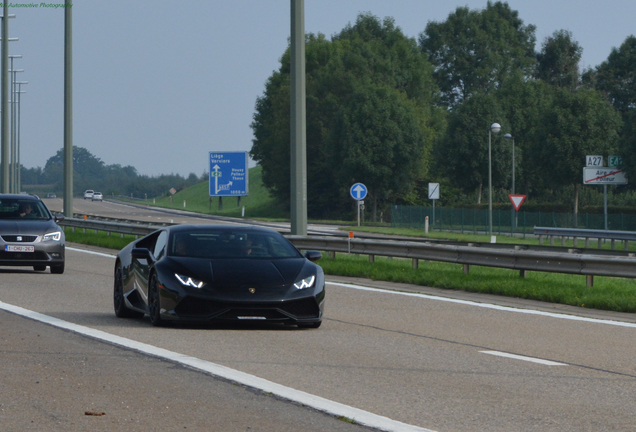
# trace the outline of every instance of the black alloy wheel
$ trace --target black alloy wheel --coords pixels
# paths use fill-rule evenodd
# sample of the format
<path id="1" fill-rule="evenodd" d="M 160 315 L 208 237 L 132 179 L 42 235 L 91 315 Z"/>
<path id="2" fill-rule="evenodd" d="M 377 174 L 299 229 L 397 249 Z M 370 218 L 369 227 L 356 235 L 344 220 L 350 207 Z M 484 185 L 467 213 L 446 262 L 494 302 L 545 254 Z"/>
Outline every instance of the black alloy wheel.
<path id="1" fill-rule="evenodd" d="M 153 273 L 152 277 L 151 277 L 148 289 L 148 312 L 152 326 L 162 326 L 163 322 L 160 316 L 160 297 L 158 284 L 158 279 L 156 273 Z"/>
<path id="2" fill-rule="evenodd" d="M 141 318 L 144 314 L 140 312 L 129 309 L 126 305 L 123 293 L 123 271 L 120 263 L 117 263 L 115 272 L 114 283 L 114 293 L 113 291 L 114 309 L 115 313 L 118 318 Z"/>

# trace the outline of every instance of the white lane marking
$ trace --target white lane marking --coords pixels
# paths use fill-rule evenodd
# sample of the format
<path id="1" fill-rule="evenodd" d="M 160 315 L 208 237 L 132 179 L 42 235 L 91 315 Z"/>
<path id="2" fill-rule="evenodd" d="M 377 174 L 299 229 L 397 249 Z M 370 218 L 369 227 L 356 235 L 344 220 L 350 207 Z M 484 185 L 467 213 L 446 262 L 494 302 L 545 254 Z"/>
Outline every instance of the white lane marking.
<path id="1" fill-rule="evenodd" d="M 497 305 L 442 297 L 417 293 L 409 293 L 384 289 L 370 288 L 357 285 L 332 282 L 326 281 L 327 284 L 366 291 L 405 296 L 423 298 L 433 300 L 453 303 L 485 308 L 503 311 L 550 317 L 569 320 L 611 325 L 621 327 L 636 328 L 636 323 L 632 323 L 584 317 L 581 316 L 547 312 L 530 309 L 523 309 Z"/>
<path id="2" fill-rule="evenodd" d="M 334 416 L 344 416 L 362 425 L 390 432 L 435 432 L 431 430 L 407 424 L 298 390 L 281 385 L 262 378 L 217 364 L 118 336 L 94 329 L 65 321 L 16 306 L 0 302 L 0 309 L 40 322 L 77 333 L 95 339 L 188 366 L 234 382 L 254 388 L 305 405 Z"/>
<path id="3" fill-rule="evenodd" d="M 497 356 L 520 360 L 551 366 L 567 366 L 567 364 L 555 362 L 547 360 L 536 358 L 518 355 L 501 352 L 495 351 L 478 351 L 481 353 Z"/>
<path id="4" fill-rule="evenodd" d="M 70 247 L 66 246 L 65 249 L 74 251 L 79 252 L 96 255 L 104 257 L 112 258 L 116 258 L 116 255 L 103 253 L 87 250 Z"/>

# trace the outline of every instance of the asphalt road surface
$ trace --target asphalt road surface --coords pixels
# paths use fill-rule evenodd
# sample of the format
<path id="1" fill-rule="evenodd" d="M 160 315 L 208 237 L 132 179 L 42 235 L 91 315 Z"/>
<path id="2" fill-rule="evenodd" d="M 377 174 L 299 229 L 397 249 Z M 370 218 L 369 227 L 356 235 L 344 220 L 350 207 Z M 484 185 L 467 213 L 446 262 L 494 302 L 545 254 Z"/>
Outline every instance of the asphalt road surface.
<path id="1" fill-rule="evenodd" d="M 147 319 L 117 320 L 112 310 L 113 257 L 67 249 L 66 271 L 62 276 L 16 268 L 0 269 L 0 302 L 76 324 L 240 372 L 389 419 L 402 423 L 436 431 L 634 431 L 636 400 L 636 322 L 632 314 L 615 314 L 486 296 L 469 295 L 410 286 L 329 277 L 325 322 L 319 330 L 303 330 L 280 326 L 175 326 L 153 329 Z M 357 426 L 248 388 L 193 370 L 175 361 L 162 360 L 0 311 L 1 356 L 0 421 L 4 430 L 358 430 Z M 375 285 L 385 289 L 368 289 Z"/>

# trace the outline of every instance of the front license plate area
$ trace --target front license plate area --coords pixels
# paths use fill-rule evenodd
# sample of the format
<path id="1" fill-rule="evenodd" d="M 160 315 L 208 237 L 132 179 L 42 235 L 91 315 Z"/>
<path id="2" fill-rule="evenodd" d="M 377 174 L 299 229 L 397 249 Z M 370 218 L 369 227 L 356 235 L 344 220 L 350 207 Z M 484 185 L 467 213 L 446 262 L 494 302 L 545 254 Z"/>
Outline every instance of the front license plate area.
<path id="1" fill-rule="evenodd" d="M 5 247 L 5 251 L 8 252 L 23 252 L 30 253 L 34 252 L 34 246 L 30 246 L 12 245 L 6 245 Z"/>

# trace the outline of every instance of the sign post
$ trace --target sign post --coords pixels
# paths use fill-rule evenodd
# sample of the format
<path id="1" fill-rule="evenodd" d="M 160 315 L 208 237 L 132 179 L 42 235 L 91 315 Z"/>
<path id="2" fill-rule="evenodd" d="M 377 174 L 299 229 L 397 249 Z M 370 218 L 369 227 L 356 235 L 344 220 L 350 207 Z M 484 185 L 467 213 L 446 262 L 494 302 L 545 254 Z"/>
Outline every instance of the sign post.
<path id="1" fill-rule="evenodd" d="M 604 226 L 606 231 L 608 228 L 607 201 L 607 185 L 623 185 L 628 183 L 627 175 L 622 168 L 622 158 L 619 156 L 608 156 L 608 163 L 609 167 L 603 167 L 603 161 L 601 156 L 586 156 L 586 167 L 583 168 L 583 180 L 584 184 L 599 185 L 603 185 L 604 193 Z"/>
<path id="2" fill-rule="evenodd" d="M 368 191 L 365 185 L 361 183 L 356 183 L 350 187 L 350 194 L 353 199 L 357 201 L 357 221 L 359 227 L 360 225 L 360 213 L 361 207 L 364 203 L 364 199 L 367 195 Z"/>
<path id="3" fill-rule="evenodd" d="M 432 221 L 431 225 L 435 225 L 435 204 L 437 199 L 438 201 L 440 194 L 440 192 L 439 183 L 429 183 L 428 186 L 428 198 L 432 200 L 433 202 Z"/>

